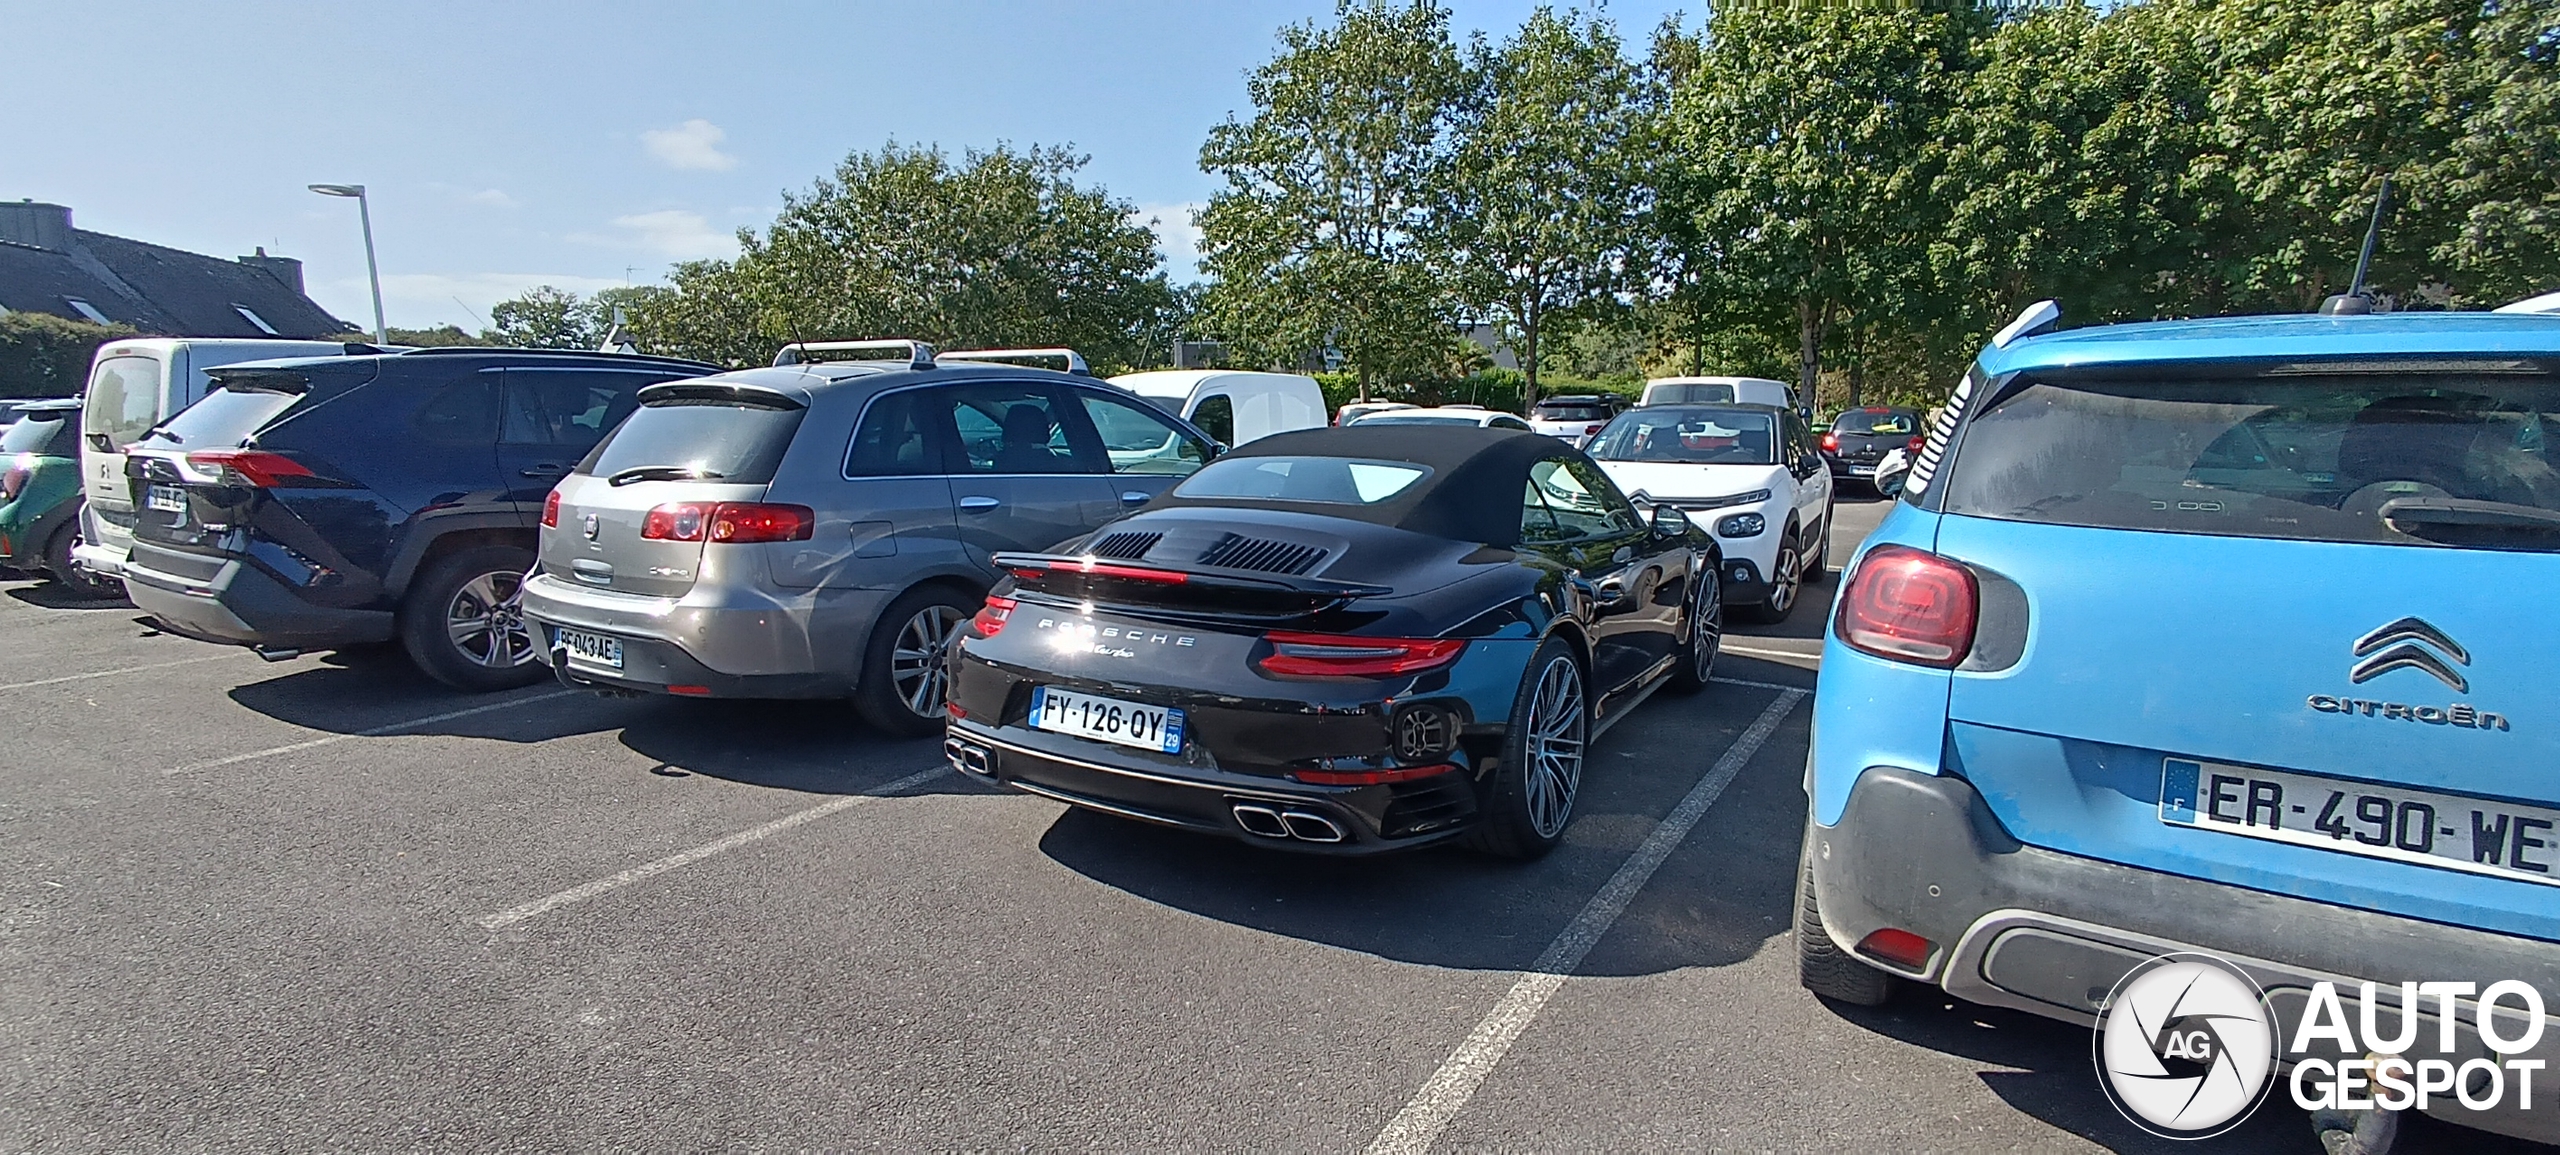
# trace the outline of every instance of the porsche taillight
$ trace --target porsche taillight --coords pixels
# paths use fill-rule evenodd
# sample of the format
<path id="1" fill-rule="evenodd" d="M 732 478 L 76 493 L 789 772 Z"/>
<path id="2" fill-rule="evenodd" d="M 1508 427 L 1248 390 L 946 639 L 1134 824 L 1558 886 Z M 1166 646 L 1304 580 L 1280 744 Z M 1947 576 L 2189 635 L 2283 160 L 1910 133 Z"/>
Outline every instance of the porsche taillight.
<path id="1" fill-rule="evenodd" d="M 971 628 L 979 637 L 993 637 L 1002 630 L 1018 603 L 1016 599 L 990 594 L 982 607 L 970 621 Z"/>
<path id="2" fill-rule="evenodd" d="M 1292 632 L 1274 632 L 1263 635 L 1271 650 L 1256 662 L 1263 671 L 1277 676 L 1303 678 L 1378 678 L 1413 674 L 1445 666 L 1457 658 L 1466 645 L 1465 639 L 1402 639 Z"/>
<path id="3" fill-rule="evenodd" d="M 1978 583 L 1969 568 L 1943 557 L 1910 547 L 1889 545 L 1875 548 L 1860 561 L 1841 597 L 1835 626 L 1838 637 L 1851 648 L 1886 659 L 1939 668 L 1954 668 L 1971 652 L 1978 620 Z"/>

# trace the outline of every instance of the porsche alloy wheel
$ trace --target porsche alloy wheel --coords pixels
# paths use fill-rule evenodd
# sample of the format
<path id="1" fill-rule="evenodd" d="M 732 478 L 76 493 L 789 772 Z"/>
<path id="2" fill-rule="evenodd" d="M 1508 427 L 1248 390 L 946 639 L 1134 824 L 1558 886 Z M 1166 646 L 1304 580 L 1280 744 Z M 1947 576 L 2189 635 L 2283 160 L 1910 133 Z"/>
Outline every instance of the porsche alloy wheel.
<path id="1" fill-rule="evenodd" d="M 1558 655 L 1543 667 L 1529 713 L 1524 772 L 1525 801 L 1530 828 L 1543 840 L 1559 838 L 1570 819 L 1582 772 L 1589 711 L 1580 670 L 1570 656 Z"/>

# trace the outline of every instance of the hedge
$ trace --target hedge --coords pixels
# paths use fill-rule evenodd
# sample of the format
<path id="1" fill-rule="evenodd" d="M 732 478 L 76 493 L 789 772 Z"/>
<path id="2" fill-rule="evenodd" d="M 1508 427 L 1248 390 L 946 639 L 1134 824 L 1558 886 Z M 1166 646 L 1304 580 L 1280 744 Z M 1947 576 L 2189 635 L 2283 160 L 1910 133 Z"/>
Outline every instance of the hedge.
<path id="1" fill-rule="evenodd" d="M 97 348 L 107 341 L 133 335 L 136 330 L 120 325 L 101 325 L 30 312 L 0 313 L 0 398 L 74 397 L 84 389 L 87 373 Z"/>

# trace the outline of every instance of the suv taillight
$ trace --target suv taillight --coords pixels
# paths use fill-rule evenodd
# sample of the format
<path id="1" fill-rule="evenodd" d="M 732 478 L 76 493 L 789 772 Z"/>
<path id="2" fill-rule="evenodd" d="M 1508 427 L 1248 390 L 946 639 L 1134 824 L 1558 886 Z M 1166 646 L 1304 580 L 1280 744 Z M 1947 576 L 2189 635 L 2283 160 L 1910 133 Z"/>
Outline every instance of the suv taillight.
<path id="1" fill-rule="evenodd" d="M 186 464 L 195 472 L 220 475 L 221 483 L 258 488 L 272 488 L 292 484 L 295 480 L 317 477 L 311 470 L 290 458 L 271 451 L 244 449 L 215 449 L 190 452 L 185 455 Z"/>
<path id="2" fill-rule="evenodd" d="M 1263 636 L 1273 649 L 1257 663 L 1264 672 L 1285 677 L 1387 677 L 1416 673 L 1444 666 L 1455 660 L 1466 644 L 1463 639 L 1401 639 L 1274 631 Z"/>
<path id="3" fill-rule="evenodd" d="M 1952 668 L 1962 663 L 1972 648 L 1977 621 L 1978 589 L 1976 580 L 1968 568 L 1935 554 L 1903 546 L 1886 545 L 1872 550 L 1861 560 L 1841 598 L 1836 623 L 1837 636 L 1850 647 L 1875 656 L 1932 667 Z"/>
<path id="4" fill-rule="evenodd" d="M 557 528 L 561 498 L 559 492 L 555 489 L 547 495 L 541 519 L 541 526 Z"/>
<path id="5" fill-rule="evenodd" d="M 659 505 L 646 513 L 640 537 L 647 540 L 692 541 L 739 544 L 809 540 L 814 528 L 814 511 L 806 506 L 769 503 L 729 502 L 684 502 Z"/>

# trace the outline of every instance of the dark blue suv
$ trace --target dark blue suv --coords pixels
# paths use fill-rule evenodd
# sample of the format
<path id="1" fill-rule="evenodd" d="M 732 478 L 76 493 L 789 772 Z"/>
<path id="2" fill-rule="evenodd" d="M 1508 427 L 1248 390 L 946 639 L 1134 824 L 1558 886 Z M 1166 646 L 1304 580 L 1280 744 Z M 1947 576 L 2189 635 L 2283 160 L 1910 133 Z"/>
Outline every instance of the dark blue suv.
<path id="1" fill-rule="evenodd" d="M 132 447 L 126 470 L 139 520 L 126 581 L 132 600 L 174 634 L 251 647 L 267 657 L 398 639 L 423 671 L 456 688 L 486 692 L 547 676 L 516 610 L 522 576 L 533 566 L 537 530 L 548 491 L 636 406 L 646 385 L 716 372 L 716 366 L 676 359 L 566 351 L 442 347 L 366 356 L 256 362 L 213 369 L 215 389 Z"/>

